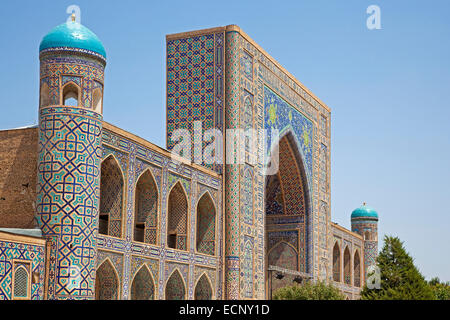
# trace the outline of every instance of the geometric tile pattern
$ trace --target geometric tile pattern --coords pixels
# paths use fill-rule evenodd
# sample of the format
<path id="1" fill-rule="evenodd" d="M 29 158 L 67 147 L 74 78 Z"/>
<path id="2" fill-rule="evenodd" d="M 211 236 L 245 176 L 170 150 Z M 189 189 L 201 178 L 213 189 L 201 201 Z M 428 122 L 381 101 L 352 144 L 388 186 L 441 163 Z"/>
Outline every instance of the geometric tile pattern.
<path id="1" fill-rule="evenodd" d="M 210 284 L 205 274 L 203 274 L 198 281 L 196 286 L 195 289 L 195 295 L 194 293 L 195 300 L 211 300 L 212 298 L 212 289 Z"/>
<path id="2" fill-rule="evenodd" d="M 153 280 L 147 267 L 142 267 L 134 277 L 131 288 L 131 300 L 154 300 L 155 294 L 155 288 Z"/>
<path id="3" fill-rule="evenodd" d="M 62 48 L 41 50 L 40 57 L 40 79 L 45 78 L 44 99 L 46 106 L 41 106 L 39 124 L 38 174 L 36 209 L 38 223 L 44 235 L 51 241 L 52 257 L 48 292 L 50 299 L 94 299 L 96 255 L 96 237 L 98 226 L 102 127 L 102 115 L 92 111 L 92 90 L 103 83 L 105 60 L 87 51 L 77 53 L 69 51 L 61 52 Z M 70 82 L 77 86 L 79 99 L 77 107 L 61 106 L 64 85 Z"/>
<path id="4" fill-rule="evenodd" d="M 135 217 L 135 225 L 139 223 L 144 224 L 145 230 L 144 242 L 147 243 L 156 244 L 157 236 L 157 224 L 158 202 L 158 196 L 156 184 L 149 170 L 146 170 L 139 180 L 136 186 L 136 201 L 135 208 L 136 212 Z"/>
<path id="5" fill-rule="evenodd" d="M 115 271 L 114 267 L 109 260 L 104 261 L 96 271 L 96 300 L 117 300 L 119 296 L 119 280 Z"/>
<path id="6" fill-rule="evenodd" d="M 0 243 L 0 300 L 10 300 L 12 292 L 12 273 L 14 268 L 13 263 L 13 259 L 30 262 L 31 266 L 31 272 L 35 272 L 40 274 L 40 279 L 39 283 L 31 283 L 31 300 L 42 300 L 44 297 L 44 288 L 45 264 L 45 245 L 34 245 L 2 240 Z M 15 291 L 15 295 L 17 296 L 17 291 Z M 17 264 L 15 268 L 17 271 Z"/>
<path id="7" fill-rule="evenodd" d="M 214 255 L 215 251 L 215 220 L 216 214 L 214 204 L 211 198 L 208 193 L 205 193 L 200 199 L 197 206 L 197 238 L 196 236 L 197 244 L 197 251 L 205 254 Z"/>
<path id="8" fill-rule="evenodd" d="M 187 250 L 187 214 L 188 206 L 187 202 L 186 195 L 183 188 L 180 183 L 177 183 L 172 189 L 169 196 L 168 211 L 168 230 L 171 232 L 175 232 L 175 236 L 174 247 L 179 250 Z"/>
<path id="9" fill-rule="evenodd" d="M 86 116 L 72 115 L 69 108 L 56 107 L 47 109 L 45 113 L 41 112 L 39 141 L 37 211 L 37 215 L 40 226 L 45 235 L 58 235 L 57 241 L 58 250 L 55 274 L 56 279 L 54 295 L 66 298 L 93 298 L 96 250 L 95 241 L 95 234 L 97 230 L 98 200 L 100 182 L 101 132 L 102 123 L 92 113 L 86 112 Z"/>
<path id="10" fill-rule="evenodd" d="M 226 273 L 225 277 L 226 293 L 226 299 L 240 299 L 240 243 L 241 237 L 239 220 L 240 212 L 240 201 L 239 197 L 240 187 L 240 173 L 239 166 L 231 164 L 225 167 L 225 202 L 227 206 L 225 213 L 226 224 L 225 231 L 225 263 Z M 226 61 L 225 65 L 226 73 L 225 96 L 226 104 L 225 128 L 232 129 L 240 127 L 239 120 L 240 93 L 239 88 L 239 54 L 238 50 L 239 40 L 239 34 L 236 32 L 226 32 L 226 52 L 225 57 Z"/>
<path id="11" fill-rule="evenodd" d="M 182 128 L 188 130 L 193 136 L 193 121 L 201 121 L 203 130 L 216 128 L 222 131 L 223 125 L 223 84 L 224 80 L 223 71 L 223 33 L 213 34 L 208 34 L 181 39 L 167 40 L 167 149 L 170 150 L 176 145 L 177 141 L 171 141 L 173 130 Z M 203 153 L 205 146 L 204 142 L 194 146 L 193 151 Z M 205 166 L 220 173 L 222 169 L 220 165 L 205 164 Z"/>
<path id="12" fill-rule="evenodd" d="M 166 300 L 182 300 L 186 299 L 185 292 L 186 291 L 185 287 L 184 282 L 177 268 L 171 275 L 167 282 L 166 287 L 166 292 L 165 296 Z"/>
<path id="13" fill-rule="evenodd" d="M 214 177 L 193 167 L 175 162 L 155 148 L 139 144 L 133 139 L 120 135 L 114 130 L 103 128 L 103 148 L 109 152 L 115 150 L 114 156 L 122 162 L 121 158 L 117 154 L 123 155 L 123 160 L 126 167 L 124 174 L 126 189 L 124 203 L 124 232 L 121 238 L 110 237 L 105 235 L 98 235 L 98 244 L 99 252 L 106 250 L 123 255 L 123 265 L 118 272 L 121 285 L 121 299 L 130 299 L 133 276 L 141 268 L 143 261 L 151 270 L 155 286 L 155 295 L 157 299 L 164 299 L 165 287 L 168 278 L 175 267 L 182 271 L 182 275 L 185 280 L 186 292 L 186 298 L 193 299 L 196 279 L 193 273 L 200 264 L 213 272 L 208 274 L 210 279 L 220 279 L 222 272 L 221 257 L 201 254 L 197 253 L 195 237 L 196 231 L 195 221 L 197 213 L 196 209 L 198 202 L 207 189 L 210 194 L 216 207 L 217 231 L 218 237 L 215 244 L 218 248 L 217 253 L 221 253 L 223 249 L 222 236 L 222 191 L 220 178 Z M 158 216 L 158 224 L 159 240 L 157 245 L 133 241 L 134 226 L 136 186 L 139 178 L 147 169 L 151 170 L 158 190 L 160 209 Z M 182 188 L 187 207 L 187 215 L 189 240 L 186 250 L 181 251 L 167 247 L 167 231 L 169 194 L 177 184 Z M 217 287 L 213 288 L 215 297 L 221 299 L 223 294 L 222 283 L 218 280 Z M 116 270 L 120 269 L 115 265 Z"/>
<path id="14" fill-rule="evenodd" d="M 102 216 L 106 215 L 108 224 L 107 229 L 107 234 L 117 237 L 121 237 L 122 227 L 122 215 L 124 184 L 123 177 L 120 166 L 113 155 L 111 155 L 102 162 L 101 169 L 100 196 L 100 215 Z"/>

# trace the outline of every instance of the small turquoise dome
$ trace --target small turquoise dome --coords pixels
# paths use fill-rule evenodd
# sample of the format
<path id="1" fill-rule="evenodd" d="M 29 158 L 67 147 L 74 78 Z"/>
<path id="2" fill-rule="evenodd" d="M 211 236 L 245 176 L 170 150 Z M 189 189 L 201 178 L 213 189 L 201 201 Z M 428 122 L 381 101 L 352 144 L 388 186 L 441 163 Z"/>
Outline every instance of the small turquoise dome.
<path id="1" fill-rule="evenodd" d="M 97 53 L 106 58 L 106 52 L 103 45 L 97 36 L 90 30 L 86 27 L 75 21 L 70 21 L 60 25 L 51 30 L 41 41 L 39 51 L 45 50 L 45 49 L 62 47 L 75 48 L 87 50 Z"/>
<path id="2" fill-rule="evenodd" d="M 364 205 L 354 210 L 353 211 L 351 215 L 351 219 L 356 218 L 374 218 L 378 219 L 378 214 L 374 209 L 367 206 L 365 205 L 367 204 L 362 204 Z"/>

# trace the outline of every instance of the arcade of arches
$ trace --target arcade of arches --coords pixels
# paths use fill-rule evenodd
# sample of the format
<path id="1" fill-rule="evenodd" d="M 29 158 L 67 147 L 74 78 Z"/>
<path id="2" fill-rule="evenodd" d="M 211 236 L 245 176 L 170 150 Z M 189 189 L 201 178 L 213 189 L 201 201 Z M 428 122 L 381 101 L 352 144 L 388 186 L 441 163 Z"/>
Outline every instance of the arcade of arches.
<path id="1" fill-rule="evenodd" d="M 101 169 L 99 233 L 117 237 L 122 237 L 121 227 L 123 219 L 124 181 L 122 170 L 116 158 L 110 154 L 102 163 Z M 156 182 L 150 170 L 145 170 L 137 179 L 135 191 L 134 222 L 133 241 L 154 244 L 158 244 L 158 216 L 160 199 Z M 182 183 L 178 182 L 173 185 L 168 196 L 167 235 L 167 247 L 179 250 L 186 251 L 188 247 L 188 197 Z M 209 192 L 203 192 L 196 205 L 196 217 L 197 221 L 195 246 L 197 252 L 209 255 L 215 255 L 216 241 L 216 210 L 214 202 Z M 116 269 L 108 258 L 96 270 L 96 298 L 100 300 L 117 300 L 120 296 L 120 283 L 118 274 Z M 156 284 L 150 271 L 146 266 L 142 266 L 132 278 L 130 299 L 135 300 L 153 300 L 156 296 Z M 165 291 L 165 299 L 174 300 L 186 298 L 186 285 L 179 271 L 175 270 L 166 282 Z M 200 300 L 213 299 L 213 290 L 209 279 L 204 273 L 197 281 L 195 288 L 194 298 Z"/>
<path id="2" fill-rule="evenodd" d="M 333 282 L 343 283 L 349 286 L 361 287 L 361 283 L 362 265 L 361 256 L 359 250 L 355 250 L 353 256 L 350 252 L 350 250 L 347 245 L 343 251 L 343 253 L 337 241 L 333 248 Z"/>

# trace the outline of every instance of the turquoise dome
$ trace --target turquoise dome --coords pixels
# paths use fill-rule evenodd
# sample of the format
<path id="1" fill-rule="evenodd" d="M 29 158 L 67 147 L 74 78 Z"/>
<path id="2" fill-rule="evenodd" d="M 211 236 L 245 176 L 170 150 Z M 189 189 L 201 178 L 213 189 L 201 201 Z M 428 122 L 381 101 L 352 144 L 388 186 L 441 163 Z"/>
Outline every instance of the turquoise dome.
<path id="1" fill-rule="evenodd" d="M 39 51 L 45 50 L 45 49 L 62 47 L 75 48 L 87 50 L 97 53 L 106 58 L 106 52 L 99 38 L 90 30 L 86 27 L 75 21 L 70 21 L 60 25 L 51 30 L 41 41 Z"/>
<path id="2" fill-rule="evenodd" d="M 364 205 L 352 211 L 351 218 L 374 218 L 378 219 L 378 214 L 374 209 L 369 207 L 364 204 Z"/>

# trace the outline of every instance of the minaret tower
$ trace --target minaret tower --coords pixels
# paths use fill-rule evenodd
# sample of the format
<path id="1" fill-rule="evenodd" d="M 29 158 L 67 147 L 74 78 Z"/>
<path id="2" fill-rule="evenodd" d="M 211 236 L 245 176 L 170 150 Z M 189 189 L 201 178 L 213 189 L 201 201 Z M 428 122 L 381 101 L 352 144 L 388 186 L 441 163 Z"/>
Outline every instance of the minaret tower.
<path id="1" fill-rule="evenodd" d="M 36 215 L 39 226 L 50 243 L 49 275 L 47 295 L 47 299 L 95 299 L 96 236 L 98 231 L 99 192 L 100 180 L 103 88 L 106 59 L 105 49 L 96 35 L 76 21 L 74 14 L 71 20 L 56 27 L 43 38 L 39 48 L 40 68 L 39 139 L 37 197 Z"/>
<path id="2" fill-rule="evenodd" d="M 368 267 L 375 264 L 375 260 L 378 254 L 378 213 L 373 209 L 367 206 L 365 202 L 363 205 L 352 212 L 351 217 L 351 225 L 352 231 L 361 235 L 364 239 L 364 259 L 365 275 L 367 276 Z"/>

